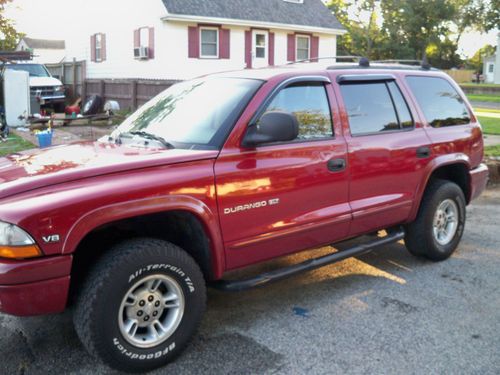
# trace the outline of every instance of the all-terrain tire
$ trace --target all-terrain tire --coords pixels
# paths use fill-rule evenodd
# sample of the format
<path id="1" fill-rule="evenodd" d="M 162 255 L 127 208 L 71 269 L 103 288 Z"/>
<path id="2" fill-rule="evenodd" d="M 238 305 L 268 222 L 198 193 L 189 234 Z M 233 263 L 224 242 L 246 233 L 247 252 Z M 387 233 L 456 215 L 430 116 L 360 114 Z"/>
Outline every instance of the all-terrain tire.
<path id="1" fill-rule="evenodd" d="M 200 324 L 206 305 L 206 287 L 202 273 L 194 260 L 182 249 L 166 241 L 149 238 L 138 238 L 125 241 L 115 246 L 103 256 L 90 272 L 78 296 L 74 313 L 74 325 L 77 333 L 88 352 L 110 367 L 124 372 L 146 372 L 165 365 L 177 357 L 189 342 Z M 143 323 L 152 325 L 153 318 L 158 323 L 164 315 L 166 323 L 177 322 L 172 328 L 170 335 L 165 334 L 161 343 L 159 338 L 163 331 L 154 324 L 155 335 L 149 333 L 150 327 L 135 327 L 135 336 L 129 335 L 123 320 L 130 321 L 130 314 L 141 312 L 137 319 Z M 149 281 L 165 280 L 158 283 L 155 293 Z M 148 347 L 141 346 L 141 340 L 152 340 Z M 178 299 L 170 303 L 167 295 L 177 295 Z M 167 307 L 167 303 L 182 306 L 183 311 L 176 307 Z M 151 322 L 144 322 L 146 314 L 151 315 Z M 158 305 L 164 312 L 157 311 L 153 302 Z M 135 298 L 124 298 L 131 295 Z M 137 339 L 139 343 L 130 341 Z M 174 288 L 173 293 L 168 288 Z"/>
<path id="2" fill-rule="evenodd" d="M 423 257 L 433 261 L 441 261 L 450 257 L 457 248 L 463 234 L 466 218 L 466 203 L 463 191 L 458 185 L 450 181 L 444 180 L 436 179 L 431 181 L 424 194 L 416 220 L 412 223 L 406 226 L 405 244 L 410 253 L 416 256 Z M 442 235 L 441 229 L 444 229 L 448 225 L 447 216 L 453 216 L 456 221 L 456 227 L 453 220 L 449 220 L 450 226 L 449 236 Z M 444 210 L 444 207 L 448 207 L 449 211 Z"/>

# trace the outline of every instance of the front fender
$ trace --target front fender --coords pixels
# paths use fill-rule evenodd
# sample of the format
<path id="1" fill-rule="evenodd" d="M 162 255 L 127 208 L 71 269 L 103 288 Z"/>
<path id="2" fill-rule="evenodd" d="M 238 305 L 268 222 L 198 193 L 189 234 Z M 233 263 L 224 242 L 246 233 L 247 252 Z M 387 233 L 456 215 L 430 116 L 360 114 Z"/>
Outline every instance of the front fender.
<path id="1" fill-rule="evenodd" d="M 206 204 L 192 197 L 183 195 L 168 195 L 118 203 L 100 207 L 87 213 L 77 220 L 68 232 L 62 248 L 62 254 L 68 254 L 73 253 L 84 237 L 94 230 L 102 226 L 116 221 L 145 215 L 170 211 L 186 211 L 192 213 L 199 219 L 203 226 L 208 237 L 211 248 L 211 254 L 212 268 L 214 276 L 218 278 L 223 274 L 225 267 L 225 262 L 223 242 L 220 234 L 218 218 Z"/>

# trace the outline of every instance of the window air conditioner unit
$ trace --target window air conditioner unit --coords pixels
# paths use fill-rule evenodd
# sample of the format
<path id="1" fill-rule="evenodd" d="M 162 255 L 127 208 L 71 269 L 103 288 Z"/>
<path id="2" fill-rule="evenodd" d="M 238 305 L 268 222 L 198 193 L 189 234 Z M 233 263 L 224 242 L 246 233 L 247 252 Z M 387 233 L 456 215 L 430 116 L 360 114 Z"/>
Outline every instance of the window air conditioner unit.
<path id="1" fill-rule="evenodd" d="M 134 48 L 134 57 L 137 59 L 147 59 L 149 55 L 148 51 L 148 47 L 137 47 L 139 48 Z"/>

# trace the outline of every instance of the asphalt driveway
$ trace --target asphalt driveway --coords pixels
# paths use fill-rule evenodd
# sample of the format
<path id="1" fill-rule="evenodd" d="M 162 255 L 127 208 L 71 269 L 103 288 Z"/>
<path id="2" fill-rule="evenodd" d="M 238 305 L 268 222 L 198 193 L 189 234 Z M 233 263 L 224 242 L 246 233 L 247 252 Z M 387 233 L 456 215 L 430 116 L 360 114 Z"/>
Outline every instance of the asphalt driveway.
<path id="1" fill-rule="evenodd" d="M 199 334 L 182 357 L 156 374 L 375 374 L 500 374 L 500 189 L 488 191 L 468 209 L 468 222 L 463 241 L 457 253 L 448 261 L 436 264 L 414 258 L 399 244 L 260 289 L 228 295 L 210 290 L 208 310 Z M 70 313 L 57 316 L 23 319 L 0 315 L 0 351 L 2 355 L 0 374 L 102 374 L 113 373 L 90 358 L 80 344 L 72 327 Z M 306 254 L 278 261 L 284 263 L 303 259 Z M 319 254 L 329 249 L 315 250 Z"/>

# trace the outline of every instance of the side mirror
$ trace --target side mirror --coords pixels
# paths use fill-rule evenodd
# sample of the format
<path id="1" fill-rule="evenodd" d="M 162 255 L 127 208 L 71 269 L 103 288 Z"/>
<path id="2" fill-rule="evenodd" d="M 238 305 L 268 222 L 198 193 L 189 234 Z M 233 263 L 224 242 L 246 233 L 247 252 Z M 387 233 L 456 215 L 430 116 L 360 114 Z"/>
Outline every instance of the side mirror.
<path id="1" fill-rule="evenodd" d="M 252 147 L 266 143 L 293 141 L 297 138 L 299 131 L 299 126 L 297 118 L 292 114 L 286 112 L 272 111 L 264 114 L 260 119 L 258 123 L 249 127 L 242 144 L 247 147 Z"/>

